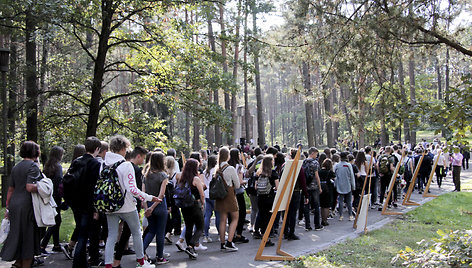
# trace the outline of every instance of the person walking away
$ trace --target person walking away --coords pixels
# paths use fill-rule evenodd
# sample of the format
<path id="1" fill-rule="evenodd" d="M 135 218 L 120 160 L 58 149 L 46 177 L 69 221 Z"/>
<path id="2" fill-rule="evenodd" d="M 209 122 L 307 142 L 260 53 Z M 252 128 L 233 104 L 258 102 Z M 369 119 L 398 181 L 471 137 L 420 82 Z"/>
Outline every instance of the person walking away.
<path id="1" fill-rule="evenodd" d="M 469 147 L 465 147 L 463 151 L 463 163 L 462 165 L 463 169 L 469 169 L 470 150 L 470 148 Z"/>
<path id="2" fill-rule="evenodd" d="M 165 195 L 167 183 L 168 183 L 168 176 L 165 172 L 165 155 L 160 152 L 152 152 L 150 159 L 150 164 L 149 168 L 145 174 L 144 185 L 143 189 L 147 194 L 156 196 L 163 201 L 161 202 L 144 202 L 143 207 L 145 211 L 145 216 L 148 220 L 147 232 L 143 239 L 143 245 L 144 250 L 145 252 L 155 236 L 156 239 L 156 255 L 155 264 L 164 264 L 169 262 L 164 256 L 164 241 L 167 218 L 167 207 Z"/>
<path id="3" fill-rule="evenodd" d="M 395 158 L 392 154 L 392 147 L 386 145 L 384 152 L 379 157 L 377 163 L 377 168 L 379 172 L 380 180 L 380 205 L 377 210 L 382 211 L 382 205 L 385 197 L 386 191 L 389 185 L 392 176 L 394 171 Z M 392 197 L 389 201 L 389 206 L 391 206 L 392 201 Z"/>
<path id="4" fill-rule="evenodd" d="M 224 199 L 217 199 L 215 203 L 215 210 L 220 213 L 219 232 L 221 244 L 220 248 L 222 251 L 231 252 L 239 250 L 234 245 L 233 240 L 239 218 L 239 209 L 234 190 L 240 187 L 240 180 L 236 171 L 236 169 L 227 162 L 230 158 L 229 151 L 227 147 L 222 147 L 219 151 L 217 172 L 223 175 L 223 180 L 226 185 L 228 192 Z M 232 221 L 230 222 L 227 241 L 225 243 L 226 225 L 228 217 L 229 213 Z"/>
<path id="5" fill-rule="evenodd" d="M 348 153 L 343 151 L 340 155 L 340 162 L 336 166 L 334 171 L 336 175 L 335 185 L 338 195 L 338 200 L 339 220 L 342 221 L 343 219 L 343 212 L 344 200 L 347 206 L 349 218 L 350 222 L 354 220 L 352 213 L 352 191 L 355 190 L 355 181 L 354 172 L 351 165 L 347 162 L 348 158 Z"/>
<path id="6" fill-rule="evenodd" d="M 445 173 L 444 174 L 445 168 L 444 170 L 445 164 L 445 157 L 443 152 L 441 150 L 441 152 L 436 154 L 434 157 L 433 162 L 436 162 L 437 160 L 437 165 L 435 171 L 436 174 L 438 187 L 441 188 L 443 178 Z"/>
<path id="7" fill-rule="evenodd" d="M 302 169 L 303 169 L 305 177 L 309 203 L 304 206 L 305 230 L 308 231 L 312 229 L 310 222 L 310 206 L 314 213 L 313 223 L 315 230 L 320 230 L 323 228 L 321 224 L 320 205 L 320 194 L 322 193 L 320 180 L 318 172 L 320 168 L 319 163 L 317 159 L 319 153 L 318 148 L 312 147 L 308 151 L 308 158 L 303 161 Z M 291 154 L 292 160 L 295 156 L 296 150 L 292 150 Z"/>
<path id="8" fill-rule="evenodd" d="M 244 197 L 245 189 L 243 186 L 247 183 L 244 179 L 243 181 L 244 168 L 241 162 L 240 156 L 240 152 L 237 148 L 230 149 L 230 159 L 228 160 L 228 164 L 234 167 L 238 176 L 240 184 L 239 188 L 235 189 L 237 204 L 238 202 L 238 210 L 239 214 L 238 221 L 236 229 L 236 234 L 233 240 L 234 243 L 247 243 L 250 241 L 242 235 L 243 230 L 246 217 L 246 206 Z"/>
<path id="9" fill-rule="evenodd" d="M 452 170 L 453 180 L 455 188 L 454 191 L 460 192 L 458 191 L 462 190 L 460 188 L 460 176 L 462 163 L 463 155 L 459 152 L 459 148 L 455 145 L 453 149 L 454 152 L 451 157 L 452 159 Z"/>
<path id="10" fill-rule="evenodd" d="M 203 184 L 198 176 L 199 174 L 198 169 L 199 163 L 196 159 L 189 158 L 184 165 L 181 175 L 178 179 L 176 187 L 187 188 L 189 187 L 194 200 L 192 205 L 185 207 L 181 207 L 181 211 L 184 219 L 185 227 L 185 239 L 187 246 L 184 251 L 188 254 L 190 259 L 196 259 L 198 255 L 195 250 L 195 248 L 203 232 L 204 219 L 203 218 L 204 200 Z"/>
<path id="11" fill-rule="evenodd" d="M 119 162 L 116 171 L 121 189 L 125 194 L 124 203 L 122 207 L 116 211 L 111 213 L 107 213 L 108 235 L 105 250 L 105 268 L 120 267 L 120 260 L 114 260 L 114 249 L 117 238 L 120 219 L 125 221 L 129 227 L 133 237 L 133 241 L 136 257 L 137 267 L 143 267 L 148 268 L 155 267 L 144 259 L 143 243 L 141 235 L 140 222 L 136 205 L 136 197 L 142 201 L 162 202 L 162 200 L 154 196 L 142 192 L 137 186 L 133 165 L 129 162 L 125 161 L 124 157 L 128 149 L 131 145 L 128 139 L 121 135 L 116 135 L 111 138 L 109 143 L 111 152 L 107 152 L 105 159 L 105 165 L 111 166 Z"/>
<path id="12" fill-rule="evenodd" d="M 215 224 L 218 231 L 219 225 L 219 212 L 215 211 L 215 200 L 211 200 L 209 197 L 209 186 L 212 179 L 215 173 L 217 162 L 217 155 L 210 155 L 207 159 L 207 166 L 204 172 L 204 181 L 206 188 L 204 192 L 205 198 L 205 202 L 204 225 L 204 233 L 203 242 L 206 243 L 212 242 L 212 240 L 209 236 L 209 232 L 212 213 L 215 212 Z"/>
<path id="13" fill-rule="evenodd" d="M 329 159 L 324 159 L 321 170 L 319 172 L 320 182 L 322 191 L 320 195 L 321 219 L 321 226 L 328 226 L 329 224 L 328 222 L 329 210 L 332 206 L 333 201 L 331 192 L 334 187 L 334 180 L 336 176 L 332 169 L 332 161 Z"/>
<path id="14" fill-rule="evenodd" d="M 31 193 L 37 192 L 36 182 L 42 178 L 39 167 L 38 160 L 40 156 L 40 146 L 32 141 L 26 141 L 21 144 L 20 151 L 20 156 L 24 159 L 12 168 L 11 179 L 7 193 L 5 218 L 10 220 L 10 230 L 1 250 L 0 255 L 3 261 L 15 261 L 11 267 L 32 267 L 34 256 L 40 255 L 40 244 L 39 229 L 36 223 L 33 209 Z"/>
<path id="15" fill-rule="evenodd" d="M 64 149 L 59 146 L 53 146 L 49 154 L 49 157 L 45 164 L 43 172 L 46 176 L 52 180 L 54 188 L 53 189 L 53 196 L 54 200 L 58 206 L 56 208 L 57 216 L 56 214 L 55 219 L 56 225 L 48 228 L 44 237 L 41 242 L 41 253 L 46 254 L 50 254 L 45 250 L 52 235 L 54 245 L 52 249 L 53 252 L 62 252 L 59 239 L 59 232 L 61 224 L 61 209 L 60 205 L 62 202 L 62 185 L 63 170 L 61 164 L 62 158 L 64 153 Z"/>
<path id="16" fill-rule="evenodd" d="M 262 159 L 262 163 L 256 173 L 257 180 L 255 188 L 256 188 L 258 200 L 258 205 L 259 211 L 256 220 L 256 225 L 260 226 L 261 233 L 264 234 L 268 226 L 271 216 L 271 210 L 274 200 L 275 196 L 275 192 L 278 186 L 279 181 L 277 173 L 273 168 L 274 162 L 272 155 L 267 155 Z M 269 239 L 266 244 L 266 246 L 272 246 L 275 244 Z M 255 235 L 256 238 L 256 231 L 254 231 Z M 259 232 L 259 238 L 261 235 Z"/>

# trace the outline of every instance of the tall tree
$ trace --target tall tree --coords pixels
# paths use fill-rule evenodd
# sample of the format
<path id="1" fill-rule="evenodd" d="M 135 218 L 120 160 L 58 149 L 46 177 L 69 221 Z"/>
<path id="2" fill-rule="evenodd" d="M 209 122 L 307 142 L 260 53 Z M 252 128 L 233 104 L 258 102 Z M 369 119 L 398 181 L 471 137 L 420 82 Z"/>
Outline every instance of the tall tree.
<path id="1" fill-rule="evenodd" d="M 410 90 L 410 106 L 414 108 L 415 108 L 416 104 L 416 99 L 415 68 L 415 60 L 414 53 L 412 50 L 409 57 L 409 70 Z M 409 141 L 413 144 L 416 144 L 416 127 L 414 122 L 417 120 L 414 118 L 410 118 L 410 136 L 411 140 Z"/>
<path id="2" fill-rule="evenodd" d="M 221 50 L 221 54 L 223 62 L 222 61 L 223 70 L 224 74 L 228 73 L 227 52 L 226 43 L 227 37 L 226 32 L 226 28 L 224 16 L 225 10 L 224 6 L 224 2 L 220 2 L 218 3 L 219 11 L 219 20 L 221 32 L 220 34 Z M 225 109 L 229 112 L 231 112 L 231 103 L 229 94 L 227 89 L 225 89 L 224 92 L 224 99 Z M 229 146 L 233 143 L 232 134 L 232 130 L 230 130 L 226 132 L 226 142 Z"/>
<path id="3" fill-rule="evenodd" d="M 37 141 L 38 137 L 38 92 L 37 75 L 36 52 L 36 39 L 35 35 L 36 27 L 36 18 L 34 17 L 32 8 L 31 7 L 26 11 L 25 22 L 25 31 L 26 67 L 25 75 L 26 85 L 26 94 L 27 98 L 26 109 L 26 132 L 28 140 Z"/>
<path id="4" fill-rule="evenodd" d="M 306 122 L 307 136 L 308 146 L 313 147 L 315 142 L 314 141 L 314 131 L 313 108 L 313 94 L 311 84 L 310 66 L 308 62 L 304 61 L 302 64 L 302 74 L 305 93 L 306 98 L 305 103 L 305 110 Z"/>
<path id="5" fill-rule="evenodd" d="M 256 97 L 257 109 L 257 117 L 258 139 L 258 145 L 262 148 L 265 144 L 265 129 L 264 118 L 262 97 L 261 86 L 260 70 L 259 61 L 259 44 L 253 43 L 253 54 L 255 74 Z M 257 21 L 258 7 L 256 3 L 253 3 L 252 9 L 253 29 L 253 35 L 257 36 L 258 30 L 257 25 Z"/>

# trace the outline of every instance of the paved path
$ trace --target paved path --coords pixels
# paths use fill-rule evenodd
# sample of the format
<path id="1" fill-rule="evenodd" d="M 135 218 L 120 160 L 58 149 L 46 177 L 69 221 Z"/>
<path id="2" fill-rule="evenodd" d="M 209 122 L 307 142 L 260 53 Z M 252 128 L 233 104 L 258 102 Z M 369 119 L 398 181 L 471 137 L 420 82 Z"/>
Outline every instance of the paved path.
<path id="1" fill-rule="evenodd" d="M 264 267 L 273 266 L 279 262 L 266 262 L 254 261 L 254 257 L 258 249 L 261 240 L 254 240 L 246 230 L 243 234 L 251 240 L 246 244 L 238 244 L 239 252 L 228 253 L 220 252 L 216 230 L 213 226 L 210 232 L 214 242 L 206 244 L 208 251 L 200 252 L 197 260 L 189 260 L 188 256 L 182 252 L 178 252 L 175 245 L 165 245 L 165 252 L 171 253 L 170 262 L 162 267 L 200 267 L 204 268 L 215 267 Z M 354 238 L 362 234 L 352 229 L 352 223 L 346 219 L 341 222 L 336 219 L 329 220 L 330 225 L 321 231 L 314 231 L 306 232 L 302 226 L 297 226 L 296 234 L 300 236 L 301 240 L 297 241 L 291 241 L 283 240 L 282 245 L 282 249 L 291 254 L 297 256 L 304 255 L 322 250 L 332 245 L 343 241 L 349 238 Z M 368 229 L 371 230 L 379 228 L 400 216 L 382 216 L 379 211 L 370 209 L 368 215 Z M 45 267 L 57 268 L 62 267 L 72 267 L 71 261 L 66 260 L 62 253 L 56 253 L 45 258 Z M 439 190 L 436 183 L 431 184 L 431 194 L 442 194 L 453 190 L 452 177 L 448 176 L 443 183 L 443 187 Z M 124 256 L 122 263 L 122 267 L 127 268 L 135 267 L 134 256 Z M 433 198 L 424 198 L 416 193 L 413 193 L 411 200 L 422 203 L 429 202 Z M 472 169 L 462 171 L 462 182 L 472 179 Z M 405 212 L 417 208 L 400 206 L 392 210 Z M 264 251 L 264 255 L 275 254 L 275 247 L 269 247 Z M 149 256 L 155 256 L 155 244 L 152 244 L 148 250 Z M 0 267 L 10 267 L 11 264 L 0 261 Z"/>

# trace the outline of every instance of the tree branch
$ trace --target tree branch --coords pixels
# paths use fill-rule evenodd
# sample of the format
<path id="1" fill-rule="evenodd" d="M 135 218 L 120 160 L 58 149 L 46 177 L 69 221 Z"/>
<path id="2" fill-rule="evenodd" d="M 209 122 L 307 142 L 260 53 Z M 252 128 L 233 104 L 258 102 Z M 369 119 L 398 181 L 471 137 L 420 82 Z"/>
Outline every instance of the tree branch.
<path id="1" fill-rule="evenodd" d="M 415 28 L 416 28 L 422 32 L 435 38 L 441 43 L 443 43 L 466 55 L 471 56 L 472 56 L 472 50 L 467 49 L 458 43 L 445 37 L 434 31 L 426 29 L 420 25 L 414 24 Z"/>
<path id="2" fill-rule="evenodd" d="M 123 97 L 128 97 L 134 95 L 138 95 L 144 93 L 140 90 L 135 90 L 137 91 L 133 91 L 126 93 L 118 94 L 110 97 L 106 99 L 104 99 L 100 105 L 100 109 L 101 109 L 106 106 L 106 104 L 115 99 Z"/>

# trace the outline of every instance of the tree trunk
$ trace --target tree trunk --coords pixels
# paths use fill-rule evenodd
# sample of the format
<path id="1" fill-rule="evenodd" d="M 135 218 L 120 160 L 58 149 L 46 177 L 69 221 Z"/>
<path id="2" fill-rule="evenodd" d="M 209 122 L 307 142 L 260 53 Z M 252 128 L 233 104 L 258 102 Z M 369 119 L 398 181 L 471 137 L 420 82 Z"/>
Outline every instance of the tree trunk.
<path id="1" fill-rule="evenodd" d="M 89 106 L 89 113 L 87 125 L 86 137 L 92 136 L 96 136 L 100 111 L 100 102 L 102 94 L 103 82 L 103 78 L 105 71 L 105 65 L 108 49 L 108 43 L 111 32 L 111 27 L 112 17 L 114 13 L 112 1 L 105 0 L 102 2 L 101 19 L 102 25 L 99 40 L 94 66 L 94 72 L 91 90 L 91 98 Z"/>
<path id="2" fill-rule="evenodd" d="M 314 131 L 313 108 L 313 94 L 311 86 L 311 82 L 310 67 L 308 62 L 304 61 L 302 64 L 302 71 L 304 88 L 306 96 L 305 105 L 305 113 L 306 121 L 307 137 L 308 147 L 314 147 Z"/>
<path id="3" fill-rule="evenodd" d="M 347 107 L 346 103 L 348 100 L 348 99 L 345 93 L 347 91 L 346 87 L 342 86 L 341 85 L 340 92 L 340 100 L 343 112 L 345 116 L 346 120 L 346 124 L 348 131 L 350 137 L 353 137 L 351 122 Z"/>
<path id="4" fill-rule="evenodd" d="M 331 120 L 332 112 L 332 107 L 331 103 L 332 99 L 331 92 L 327 92 L 325 88 L 324 97 L 324 104 L 326 120 L 326 126 L 327 142 L 327 146 L 331 148 L 334 147 L 333 132 L 332 134 L 333 129 L 332 118 Z"/>
<path id="5" fill-rule="evenodd" d="M 414 109 L 416 105 L 416 100 L 415 79 L 415 60 L 413 51 L 412 51 L 409 58 L 409 68 L 410 88 L 410 106 Z M 409 141 L 413 144 L 411 145 L 416 144 L 416 126 L 414 122 L 416 120 L 413 118 L 411 118 L 410 121 L 411 122 L 410 127 L 410 136 L 411 140 Z"/>
<path id="6" fill-rule="evenodd" d="M 37 81 L 36 48 L 36 43 L 34 34 L 36 26 L 36 22 L 35 22 L 31 11 L 27 11 L 26 16 L 25 36 L 26 40 L 26 68 L 25 73 L 27 102 L 26 103 L 26 128 L 27 140 L 37 141 L 38 137 L 38 126 L 37 122 L 38 110 L 38 88 Z"/>
<path id="7" fill-rule="evenodd" d="M 191 116 L 189 112 L 187 110 L 184 115 L 185 117 L 185 124 L 184 129 L 185 137 L 185 141 L 190 149 L 192 149 L 191 145 L 190 144 L 190 118 Z"/>
<path id="8" fill-rule="evenodd" d="M 8 110 L 7 117 L 9 121 L 9 130 L 8 137 L 11 138 L 15 137 L 16 130 L 17 108 L 17 102 L 18 80 L 17 72 L 18 64 L 18 51 L 16 42 L 17 42 L 16 36 L 17 35 L 13 34 L 11 39 L 10 48 L 10 58 L 9 75 L 9 79 Z M 11 174 L 11 170 L 15 163 L 14 155 L 15 155 L 15 142 L 9 142 L 8 151 L 7 174 Z"/>
<path id="9" fill-rule="evenodd" d="M 244 89 L 244 106 L 245 128 L 246 132 L 245 133 L 246 143 L 249 143 L 251 139 L 253 136 L 251 138 L 249 118 L 250 120 L 250 118 L 248 98 L 248 71 L 246 67 L 242 70 L 244 71 L 243 77 Z M 247 57 L 249 47 L 248 46 L 248 16 L 249 12 L 248 5 L 248 1 L 245 1 L 245 7 L 244 30 L 244 53 L 243 58 L 244 66 L 247 66 L 248 62 Z"/>
<path id="10" fill-rule="evenodd" d="M 337 95 L 337 89 L 333 87 L 332 95 L 333 99 L 332 101 L 333 105 L 332 110 L 333 108 L 333 114 L 337 114 L 339 110 L 339 101 Z M 335 141 L 339 140 L 339 120 L 335 120 L 333 123 L 333 140 Z M 336 104 L 338 105 L 335 105 Z"/>
<path id="11" fill-rule="evenodd" d="M 193 150 L 198 151 L 201 149 L 200 142 L 200 126 L 198 117 L 194 116 L 193 119 L 193 137 L 192 146 Z"/>
<path id="12" fill-rule="evenodd" d="M 260 78 L 259 55 L 259 48 L 257 43 L 254 43 L 254 56 L 253 54 L 254 60 L 255 73 L 256 91 L 257 113 L 258 138 L 258 143 L 261 148 L 265 145 L 265 133 L 264 122 L 263 105 L 262 100 L 261 83 Z M 257 33 L 257 9 L 254 5 L 252 14 L 253 18 L 253 34 L 256 35 Z"/>
<path id="13" fill-rule="evenodd" d="M 233 81 L 237 81 L 238 77 L 239 57 L 240 33 L 241 9 L 242 9 L 241 4 L 241 0 L 239 0 L 238 3 L 237 7 L 238 11 L 236 19 L 235 34 L 234 50 L 233 71 Z M 234 91 L 231 95 L 231 104 L 232 126 L 232 137 L 233 143 L 236 136 L 237 126 L 237 120 L 236 116 L 237 110 L 237 103 L 236 94 Z"/>
<path id="14" fill-rule="evenodd" d="M 404 138 L 405 144 L 409 142 L 411 138 L 410 136 L 409 121 L 409 106 L 407 102 L 407 96 L 405 91 L 404 80 L 404 72 L 402 58 L 400 55 L 399 60 L 399 80 L 400 88 L 402 103 L 403 115 L 404 113 L 403 120 L 403 125 L 404 131 L 403 129 L 404 134 Z"/>
<path id="15" fill-rule="evenodd" d="M 211 50 L 216 53 L 215 37 L 214 37 L 211 19 L 209 16 L 207 19 L 208 33 L 208 37 Z M 220 127 L 218 123 L 216 123 L 215 126 L 214 130 L 215 140 L 215 144 L 218 148 L 222 143 L 222 137 Z M 216 105 L 219 105 L 219 96 L 218 89 L 215 89 L 213 93 L 213 100 Z"/>
<path id="16" fill-rule="evenodd" d="M 450 75 L 449 62 L 450 57 L 449 54 L 449 48 L 446 49 L 445 70 L 445 102 L 448 103 L 449 101 L 449 86 L 450 82 L 449 73 Z"/>
<path id="17" fill-rule="evenodd" d="M 359 144 L 359 148 L 361 148 L 365 147 L 365 127 L 364 123 L 365 109 L 365 97 L 364 95 L 366 94 L 365 77 L 361 77 L 359 82 L 358 99 L 358 107 L 359 115 L 358 132 Z"/>
<path id="18" fill-rule="evenodd" d="M 223 72 L 226 74 L 228 71 L 227 57 L 226 40 L 226 35 L 224 17 L 224 6 L 222 2 L 219 2 L 218 7 L 219 5 L 220 23 L 221 32 L 220 36 L 221 46 L 221 50 L 223 61 L 222 66 L 223 64 Z M 229 112 L 231 112 L 231 106 L 230 97 L 227 89 L 225 89 L 224 92 L 224 96 L 225 110 Z M 226 134 L 226 142 L 228 145 L 232 145 L 233 141 L 232 136 L 232 130 L 229 130 Z"/>
<path id="19" fill-rule="evenodd" d="M 437 98 L 438 100 L 442 100 L 443 99 L 442 92 L 442 85 L 441 74 L 441 70 L 439 62 L 439 59 L 436 55 L 435 60 L 435 67 L 437 75 Z"/>

